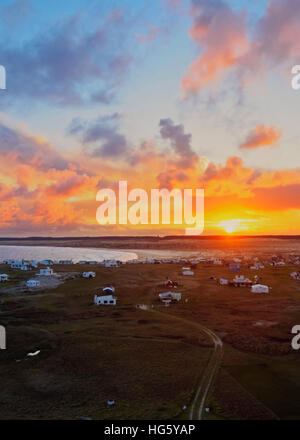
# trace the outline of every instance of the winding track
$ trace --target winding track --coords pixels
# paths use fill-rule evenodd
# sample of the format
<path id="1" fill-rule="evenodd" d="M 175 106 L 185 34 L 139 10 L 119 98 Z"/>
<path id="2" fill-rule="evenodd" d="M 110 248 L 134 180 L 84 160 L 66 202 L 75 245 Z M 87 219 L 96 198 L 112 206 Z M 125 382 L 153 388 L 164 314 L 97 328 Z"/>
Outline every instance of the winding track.
<path id="1" fill-rule="evenodd" d="M 213 383 L 220 366 L 223 354 L 223 344 L 221 339 L 214 332 L 209 329 L 205 327 L 201 326 L 203 331 L 210 337 L 214 344 L 214 348 L 213 352 L 205 369 L 202 376 L 201 381 L 198 387 L 190 410 L 189 416 L 190 420 L 200 420 L 202 419 L 204 407 L 210 390 L 211 390 Z"/>
<path id="2" fill-rule="evenodd" d="M 219 369 L 223 355 L 223 343 L 219 336 L 211 330 L 200 324 L 196 322 L 169 314 L 167 314 L 168 317 L 173 319 L 178 320 L 187 324 L 195 326 L 202 332 L 209 336 L 214 344 L 214 349 L 202 375 L 200 382 L 196 391 L 194 399 L 190 410 L 189 417 L 190 420 L 201 420 L 203 417 L 203 412 L 208 395 L 212 387 L 215 378 Z M 166 313 L 151 309 L 148 310 L 151 312 L 162 315 L 166 316 Z"/>

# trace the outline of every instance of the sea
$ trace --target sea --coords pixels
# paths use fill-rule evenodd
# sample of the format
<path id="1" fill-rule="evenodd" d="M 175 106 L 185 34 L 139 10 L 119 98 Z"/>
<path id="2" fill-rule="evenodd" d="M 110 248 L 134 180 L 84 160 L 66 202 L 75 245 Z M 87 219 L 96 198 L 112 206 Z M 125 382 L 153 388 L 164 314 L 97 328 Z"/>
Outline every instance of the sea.
<path id="1" fill-rule="evenodd" d="M 124 262 L 138 258 L 134 252 L 130 252 L 106 249 L 102 249 L 62 247 L 34 246 L 6 246 L 0 245 L 0 262 L 6 259 L 19 260 L 35 260 L 40 261 L 45 259 L 56 260 L 71 260 L 75 263 L 82 261 L 94 261 L 101 262 L 105 260 L 116 260 Z"/>

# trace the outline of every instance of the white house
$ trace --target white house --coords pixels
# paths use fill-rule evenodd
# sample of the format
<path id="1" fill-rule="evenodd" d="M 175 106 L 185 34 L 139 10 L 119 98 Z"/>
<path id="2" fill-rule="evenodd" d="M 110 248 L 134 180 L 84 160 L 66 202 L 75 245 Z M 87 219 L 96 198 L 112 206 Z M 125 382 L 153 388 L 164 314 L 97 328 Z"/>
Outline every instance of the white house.
<path id="1" fill-rule="evenodd" d="M 94 272 L 83 272 L 82 277 L 85 278 L 89 278 L 87 279 L 94 278 L 96 277 L 96 273 Z"/>
<path id="2" fill-rule="evenodd" d="M 30 266 L 26 264 L 23 264 L 20 268 L 20 270 L 25 271 L 31 270 Z"/>
<path id="3" fill-rule="evenodd" d="M 0 282 L 3 282 L 8 281 L 8 275 L 6 274 L 0 274 Z"/>
<path id="4" fill-rule="evenodd" d="M 44 269 L 40 269 L 40 273 L 36 275 L 43 276 L 52 276 L 54 274 L 53 269 L 52 269 L 49 267 L 48 267 Z"/>
<path id="5" fill-rule="evenodd" d="M 160 299 L 163 301 L 170 299 L 171 301 L 173 300 L 180 301 L 182 297 L 182 294 L 177 292 L 173 292 L 169 291 L 170 292 L 164 292 L 160 294 L 159 295 Z"/>
<path id="6" fill-rule="evenodd" d="M 40 286 L 40 281 L 32 279 L 30 281 L 29 279 L 26 283 L 26 286 L 29 288 L 34 288 Z"/>
<path id="7" fill-rule="evenodd" d="M 247 278 L 246 279 L 243 275 L 239 276 L 236 275 L 235 278 L 229 283 L 235 287 L 248 287 L 252 285 L 253 284 L 251 280 Z"/>
<path id="8" fill-rule="evenodd" d="M 117 297 L 112 295 L 107 295 L 99 296 L 95 295 L 94 300 L 95 305 L 110 305 L 115 306 L 117 302 Z"/>
<path id="9" fill-rule="evenodd" d="M 219 282 L 221 286 L 222 285 L 228 285 L 228 280 L 224 278 L 220 278 Z"/>
<path id="10" fill-rule="evenodd" d="M 14 261 L 11 265 L 10 267 L 13 269 L 20 269 L 23 264 L 23 262 L 21 261 Z"/>
<path id="11" fill-rule="evenodd" d="M 195 272 L 191 271 L 186 270 L 188 271 L 183 271 L 182 275 L 187 276 L 192 276 L 195 274 L 193 273 Z"/>
<path id="12" fill-rule="evenodd" d="M 257 284 L 255 285 L 253 285 L 251 289 L 251 292 L 256 293 L 269 293 L 269 287 L 265 285 Z"/>

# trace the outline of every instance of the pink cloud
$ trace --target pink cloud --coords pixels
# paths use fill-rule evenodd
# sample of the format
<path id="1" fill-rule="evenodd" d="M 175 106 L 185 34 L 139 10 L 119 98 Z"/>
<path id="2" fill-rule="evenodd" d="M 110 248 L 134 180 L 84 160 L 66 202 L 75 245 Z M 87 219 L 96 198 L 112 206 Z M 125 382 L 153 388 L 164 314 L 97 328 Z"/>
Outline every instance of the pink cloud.
<path id="1" fill-rule="evenodd" d="M 274 127 L 270 126 L 269 128 L 262 124 L 254 128 L 248 135 L 244 143 L 240 145 L 239 149 L 253 149 L 261 147 L 273 145 L 278 142 L 281 137 L 281 132 Z"/>
<path id="2" fill-rule="evenodd" d="M 239 59 L 247 52 L 248 46 L 246 31 L 246 18 L 245 14 L 238 14 L 232 11 L 231 7 L 220 0 L 210 2 L 206 0 L 193 0 L 192 5 L 191 14 L 193 18 L 193 25 L 190 31 L 190 36 L 199 47 L 201 53 L 196 61 L 191 64 L 182 81 L 182 86 L 185 91 L 189 93 L 194 92 L 200 89 L 208 83 L 217 79 L 227 70 L 238 64 Z"/>
<path id="3" fill-rule="evenodd" d="M 274 68 L 283 68 L 288 63 L 296 62 L 300 52 L 300 2 L 296 0 L 276 0 L 270 1 L 263 17 L 258 21 L 250 39 L 246 19 L 246 14 L 234 11 L 231 7 L 222 0 L 191 0 L 192 4 L 191 13 L 193 24 L 190 30 L 190 36 L 200 49 L 198 59 L 192 62 L 182 80 L 183 91 L 188 94 L 194 94 L 208 84 L 218 80 L 228 71 L 234 71 L 239 74 L 241 84 L 245 84 L 249 77 L 253 78 L 257 73 L 264 74 Z"/>

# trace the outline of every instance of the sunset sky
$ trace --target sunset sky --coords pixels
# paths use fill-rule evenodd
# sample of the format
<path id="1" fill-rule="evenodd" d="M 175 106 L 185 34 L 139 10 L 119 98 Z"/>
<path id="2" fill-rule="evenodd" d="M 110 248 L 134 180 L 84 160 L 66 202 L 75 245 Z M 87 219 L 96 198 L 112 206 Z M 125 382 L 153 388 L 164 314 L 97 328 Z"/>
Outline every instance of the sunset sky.
<path id="1" fill-rule="evenodd" d="M 205 188 L 205 234 L 300 234 L 300 92 L 291 88 L 291 68 L 300 62 L 300 0 L 70 0 L 45 2 L 38 0 L 2 0 L 0 10 L 0 64 L 6 68 L 7 88 L 0 91 L 0 201 L 0 236 L 65 236 L 184 233 L 184 226 L 101 226 L 96 222 L 97 191 L 103 188 L 116 189 L 119 180 L 127 180 L 129 188 L 180 188 Z"/>

